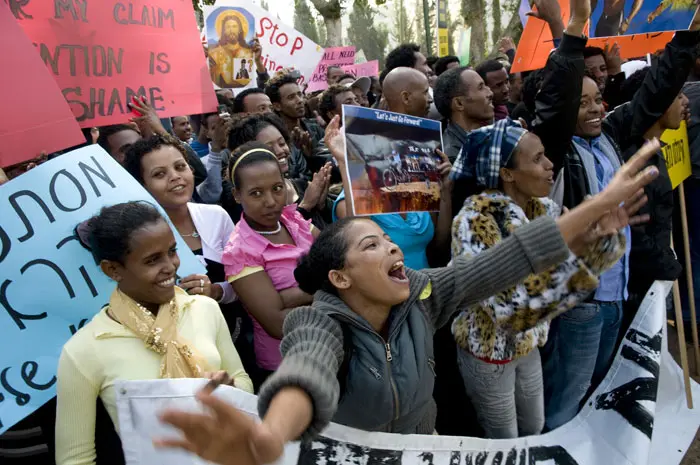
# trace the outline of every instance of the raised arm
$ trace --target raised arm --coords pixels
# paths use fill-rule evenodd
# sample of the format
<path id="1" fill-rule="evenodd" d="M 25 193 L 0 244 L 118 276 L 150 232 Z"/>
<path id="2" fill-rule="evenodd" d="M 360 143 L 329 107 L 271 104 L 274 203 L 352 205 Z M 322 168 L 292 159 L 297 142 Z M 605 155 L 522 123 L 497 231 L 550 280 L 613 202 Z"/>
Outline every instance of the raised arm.
<path id="1" fill-rule="evenodd" d="M 589 0 L 571 0 L 571 18 L 558 48 L 549 58 L 545 69 L 543 82 L 536 99 L 535 119 L 532 125 L 532 131 L 539 136 L 544 146 L 547 156 L 554 165 L 555 175 L 560 171 L 573 136 L 577 119 L 585 67 L 583 57 L 583 50 L 588 42 L 583 36 L 584 27 L 590 15 L 590 7 Z M 557 1 L 555 0 L 540 0 L 544 1 Z"/>
<path id="2" fill-rule="evenodd" d="M 663 115 L 678 95 L 682 88 L 695 61 L 695 48 L 700 38 L 700 33 L 697 29 L 686 31 L 678 31 L 672 40 L 667 44 L 663 54 L 659 59 L 656 65 L 650 69 L 639 90 L 628 104 L 618 108 L 605 119 L 605 130 L 611 133 L 622 152 L 640 140 L 644 135 Z"/>

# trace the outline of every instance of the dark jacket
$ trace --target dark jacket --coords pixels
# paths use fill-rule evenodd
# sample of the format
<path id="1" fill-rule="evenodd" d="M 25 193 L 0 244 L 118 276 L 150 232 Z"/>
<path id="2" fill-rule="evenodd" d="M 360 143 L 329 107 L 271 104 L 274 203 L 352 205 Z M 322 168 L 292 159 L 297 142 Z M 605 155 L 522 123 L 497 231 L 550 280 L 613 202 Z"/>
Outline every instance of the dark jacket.
<path id="1" fill-rule="evenodd" d="M 454 163 L 466 140 L 468 132 L 454 123 L 450 122 L 447 126 L 443 134 L 443 151 L 448 157 L 451 163 Z"/>
<path id="2" fill-rule="evenodd" d="M 617 74 L 608 76 L 603 96 L 603 100 L 607 105 L 609 110 L 615 109 L 620 103 L 621 96 L 620 89 L 626 78 L 624 72 L 622 72 Z"/>
<path id="3" fill-rule="evenodd" d="M 555 176 L 563 169 L 564 190 L 562 204 L 570 209 L 581 203 L 589 192 L 587 175 L 580 157 L 571 141 L 578 113 L 583 75 L 583 60 L 582 49 L 586 40 L 565 35 L 560 48 L 548 60 L 542 89 L 538 94 L 535 120 L 532 130 L 542 138 L 548 158 L 554 163 Z M 636 152 L 644 141 L 644 135 L 662 116 L 679 93 L 694 61 L 694 48 L 700 36 L 699 32 L 679 31 L 667 46 L 657 65 L 650 70 L 641 87 L 630 102 L 617 108 L 605 118 L 602 131 L 615 146 L 622 162 L 626 160 Z M 649 224 L 632 228 L 632 250 L 630 258 L 631 283 L 635 276 L 648 275 L 646 279 L 673 279 L 679 271 L 678 263 L 670 250 L 669 237 L 670 220 L 673 204 L 668 177 L 661 169 L 662 175 L 646 188 L 649 202 L 645 208 L 652 218 Z M 658 164 L 663 159 L 658 157 L 653 162 Z"/>
<path id="4" fill-rule="evenodd" d="M 435 404 L 432 397 L 434 381 L 433 332 L 446 324 L 454 313 L 516 284 L 532 273 L 539 273 L 564 260 L 570 253 L 552 218 L 539 218 L 517 229 L 511 237 L 475 257 L 457 257 L 450 267 L 417 271 L 409 270 L 410 294 L 407 300 L 391 309 L 386 340 L 338 297 L 323 291 L 316 292 L 312 306 L 302 307 L 290 312 L 285 321 L 281 350 L 284 357 L 279 368 L 262 386 L 258 398 L 260 417 L 264 418 L 272 398 L 286 386 L 296 386 L 307 392 L 313 403 L 313 417 L 301 440 L 310 440 L 332 421 L 367 431 L 379 431 L 406 434 L 432 434 L 435 422 Z M 338 372 L 345 359 L 345 334 L 351 337 L 349 365 L 341 398 Z"/>
<path id="5" fill-rule="evenodd" d="M 314 172 L 318 172 L 325 163 L 331 161 L 332 157 L 330 154 L 323 141 L 325 132 L 314 120 L 310 119 L 302 118 L 300 124 L 301 129 L 309 133 L 312 143 L 312 155 L 307 157 L 303 154 L 302 150 L 292 143 L 290 146 L 291 151 L 289 177 L 293 179 L 304 177 L 310 179 Z"/>

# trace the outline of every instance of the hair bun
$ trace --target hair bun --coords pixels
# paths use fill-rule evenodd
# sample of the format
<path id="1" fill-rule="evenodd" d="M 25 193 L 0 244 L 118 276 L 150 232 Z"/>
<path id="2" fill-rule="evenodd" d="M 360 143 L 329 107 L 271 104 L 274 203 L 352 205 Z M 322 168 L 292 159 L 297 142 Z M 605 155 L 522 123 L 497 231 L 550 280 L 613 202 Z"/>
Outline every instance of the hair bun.
<path id="1" fill-rule="evenodd" d="M 320 289 L 324 281 L 324 277 L 320 275 L 318 266 L 314 267 L 312 263 L 313 261 L 309 253 L 301 257 L 294 271 L 294 276 L 301 290 L 308 294 L 313 295 Z"/>

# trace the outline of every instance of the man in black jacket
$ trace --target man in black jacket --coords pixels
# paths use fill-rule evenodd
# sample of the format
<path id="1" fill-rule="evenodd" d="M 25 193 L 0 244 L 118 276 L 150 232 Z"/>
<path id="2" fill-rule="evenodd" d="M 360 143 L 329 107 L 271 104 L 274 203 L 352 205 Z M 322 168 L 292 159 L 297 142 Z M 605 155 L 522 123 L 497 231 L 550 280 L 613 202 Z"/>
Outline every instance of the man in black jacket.
<path id="1" fill-rule="evenodd" d="M 594 195 L 607 184 L 628 153 L 634 153 L 645 139 L 645 135 L 662 117 L 675 100 L 687 75 L 698 38 L 697 26 L 691 26 L 692 31 L 680 31 L 667 46 L 663 57 L 630 103 L 619 108 L 603 121 L 604 112 L 601 94 L 594 79 L 584 76 L 583 50 L 587 39 L 565 36 L 559 49 L 548 61 L 542 88 L 537 97 L 537 109 L 532 131 L 540 136 L 548 157 L 553 163 L 557 180 L 552 196 L 559 204 L 571 208 L 583 202 L 587 195 Z M 628 256 L 601 277 L 601 284 L 593 299 L 575 308 L 553 321 L 547 345 L 542 349 L 546 410 L 546 427 L 552 430 L 574 418 L 589 387 L 604 377 L 612 358 L 622 317 L 622 302 L 626 300 L 629 271 Z"/>

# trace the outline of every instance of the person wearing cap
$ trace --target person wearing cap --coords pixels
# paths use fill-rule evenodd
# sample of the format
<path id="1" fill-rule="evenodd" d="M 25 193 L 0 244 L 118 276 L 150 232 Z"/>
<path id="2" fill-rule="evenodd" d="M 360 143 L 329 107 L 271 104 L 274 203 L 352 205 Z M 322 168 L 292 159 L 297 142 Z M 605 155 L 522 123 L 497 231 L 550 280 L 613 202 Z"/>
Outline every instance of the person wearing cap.
<path id="1" fill-rule="evenodd" d="M 358 105 L 365 107 L 369 107 L 369 103 L 368 94 L 372 84 L 371 78 L 363 76 L 356 78 L 350 74 L 345 74 L 338 79 L 337 84 L 350 88 L 357 98 L 358 102 Z"/>
<path id="2" fill-rule="evenodd" d="M 352 88 L 347 85 L 336 84 L 330 86 L 320 95 L 318 112 L 327 125 L 336 115 L 342 116 L 342 105 L 348 105 L 359 106 L 358 98 Z"/>
<path id="3" fill-rule="evenodd" d="M 476 410 L 478 418 L 487 438 L 501 439 L 540 434 L 545 424 L 542 367 L 538 348 L 546 343 L 551 319 L 573 307 L 597 288 L 599 274 L 614 265 L 624 253 L 624 235 L 620 233 L 617 220 L 610 218 L 610 224 L 597 224 L 606 234 L 601 236 L 596 228 L 584 233 L 578 243 L 571 246 L 568 258 L 562 263 L 537 274 L 533 273 L 520 284 L 462 310 L 452 324 L 452 333 L 458 348 L 458 364 L 467 392 Z M 559 217 L 560 207 L 547 197 L 553 182 L 553 165 L 545 155 L 543 146 L 538 136 L 524 129 L 518 122 L 507 118 L 488 126 L 469 132 L 451 175 L 452 180 L 473 179 L 482 192 L 468 198 L 453 222 L 452 257 L 473 256 L 484 252 L 513 234 L 515 230 L 541 216 Z"/>

